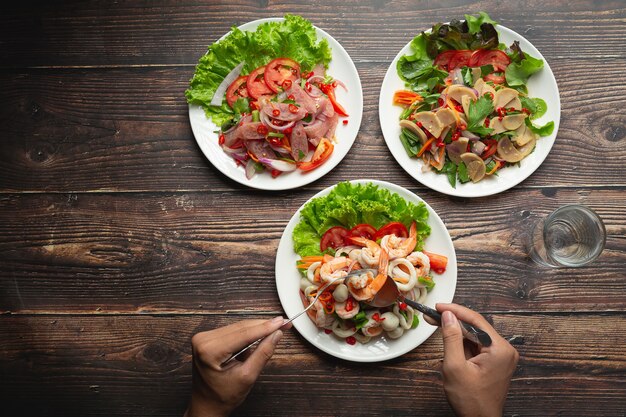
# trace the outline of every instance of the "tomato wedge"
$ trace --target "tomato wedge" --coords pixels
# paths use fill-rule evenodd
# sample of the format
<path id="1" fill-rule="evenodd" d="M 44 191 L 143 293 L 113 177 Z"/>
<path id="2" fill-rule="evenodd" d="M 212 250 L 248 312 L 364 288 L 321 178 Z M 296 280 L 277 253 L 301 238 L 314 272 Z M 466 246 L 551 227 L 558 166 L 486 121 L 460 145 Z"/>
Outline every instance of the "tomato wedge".
<path id="1" fill-rule="evenodd" d="M 322 138 L 315 151 L 313 156 L 311 160 L 307 162 L 302 162 L 297 167 L 304 171 L 310 171 L 318 167 L 324 163 L 329 158 L 333 151 L 334 146 L 327 138 Z"/>
<path id="2" fill-rule="evenodd" d="M 234 103 L 240 98 L 245 98 L 249 97 L 248 91 L 246 85 L 247 76 L 240 76 L 231 83 L 226 92 L 226 99 L 229 106 L 233 107 Z"/>
<path id="3" fill-rule="evenodd" d="M 476 50 L 472 55 L 468 62 L 468 66 L 473 67 L 478 67 L 488 65 L 492 65 L 496 72 L 504 72 L 510 63 L 510 59 L 506 53 L 500 50 Z"/>
<path id="4" fill-rule="evenodd" d="M 429 258 L 430 262 L 430 269 L 439 274 L 443 274 L 446 270 L 448 259 L 446 256 L 428 252 L 423 250 L 423 253 Z"/>
<path id="5" fill-rule="evenodd" d="M 350 230 L 350 235 L 353 237 L 363 237 L 370 240 L 373 240 L 376 234 L 377 230 L 372 226 L 364 223 L 365 224 L 359 224 L 354 227 Z"/>
<path id="6" fill-rule="evenodd" d="M 450 50 L 440 53 L 435 59 L 433 65 L 447 71 L 449 71 L 449 67 L 448 66 L 451 59 L 458 52 L 455 50 Z"/>
<path id="7" fill-rule="evenodd" d="M 375 241 L 387 235 L 391 234 L 395 234 L 396 236 L 405 238 L 409 236 L 408 230 L 404 224 L 400 222 L 391 222 L 386 225 L 380 228 L 375 235 Z"/>
<path id="8" fill-rule="evenodd" d="M 268 95 L 273 94 L 273 91 L 269 88 L 265 82 L 264 75 L 265 70 L 266 66 L 262 66 L 257 68 L 248 75 L 246 83 L 247 89 L 250 97 L 255 99 L 259 99 L 263 95 Z"/>
<path id="9" fill-rule="evenodd" d="M 468 66 L 468 63 L 474 51 L 468 50 L 457 50 L 455 54 L 449 59 L 448 66 L 448 71 L 451 71 L 455 69 L 464 67 Z"/>
<path id="10" fill-rule="evenodd" d="M 266 65 L 264 73 L 264 79 L 266 84 L 272 91 L 276 93 L 283 90 L 283 83 L 287 80 L 293 82 L 300 78 L 300 65 L 294 60 L 287 58 L 277 58 Z"/>
<path id="11" fill-rule="evenodd" d="M 322 237 L 320 243 L 320 249 L 323 253 L 328 247 L 335 249 L 339 247 L 344 246 L 345 239 L 350 236 L 350 231 L 342 226 L 336 226 L 327 230 Z"/>

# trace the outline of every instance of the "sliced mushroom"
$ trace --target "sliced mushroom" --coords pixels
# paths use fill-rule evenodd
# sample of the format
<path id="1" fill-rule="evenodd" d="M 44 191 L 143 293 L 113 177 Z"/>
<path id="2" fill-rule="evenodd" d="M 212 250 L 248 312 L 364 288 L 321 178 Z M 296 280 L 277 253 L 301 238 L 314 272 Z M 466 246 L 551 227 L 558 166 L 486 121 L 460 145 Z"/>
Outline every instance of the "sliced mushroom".
<path id="1" fill-rule="evenodd" d="M 517 97 L 515 97 L 515 98 L 505 105 L 504 107 L 508 109 L 508 108 L 512 108 L 518 111 L 521 111 L 522 107 L 520 99 Z"/>
<path id="2" fill-rule="evenodd" d="M 468 115 L 469 115 L 469 106 L 472 100 L 471 99 L 469 96 L 464 96 L 463 95 L 461 104 L 465 114 Z"/>
<path id="3" fill-rule="evenodd" d="M 461 85 L 450 85 L 447 92 L 449 98 L 450 97 L 459 103 L 462 103 L 463 96 L 469 96 L 472 100 L 476 100 L 477 96 L 473 88 Z"/>
<path id="4" fill-rule="evenodd" d="M 413 122 L 409 120 L 404 119 L 399 122 L 401 128 L 405 128 L 415 134 L 419 137 L 422 144 L 423 144 L 427 141 L 427 137 L 426 135 L 421 128 L 420 128 Z"/>
<path id="5" fill-rule="evenodd" d="M 487 83 L 483 82 L 485 81 L 481 78 L 475 82 L 474 87 L 478 92 L 481 97 L 486 93 L 489 92 L 495 96 L 495 89 Z"/>
<path id="6" fill-rule="evenodd" d="M 517 98 L 519 93 L 515 90 L 510 88 L 505 87 L 497 90 L 494 96 L 494 108 L 497 109 L 501 107 L 505 107 L 506 104 L 510 102 L 515 98 Z"/>
<path id="7" fill-rule="evenodd" d="M 436 115 L 439 120 L 443 126 L 449 126 L 455 123 L 456 123 L 456 118 L 452 110 L 448 108 L 442 108 L 438 110 L 437 109 Z"/>
<path id="8" fill-rule="evenodd" d="M 471 152 L 466 152 L 460 156 L 462 161 L 464 162 L 467 168 L 468 175 L 472 181 L 475 183 L 481 180 L 485 176 L 486 170 L 486 166 L 482 158 Z"/>
<path id="9" fill-rule="evenodd" d="M 505 116 L 502 120 L 502 126 L 507 130 L 515 130 L 521 126 L 524 122 L 526 115 L 522 113 L 522 114 L 509 115 Z"/>
<path id="10" fill-rule="evenodd" d="M 444 127 L 440 121 L 435 113 L 431 111 L 424 111 L 416 114 L 415 121 L 421 123 L 423 128 L 427 130 L 435 137 L 439 137 Z"/>
<path id="11" fill-rule="evenodd" d="M 498 134 L 503 132 L 507 130 L 503 125 L 502 120 L 499 119 L 499 117 L 493 117 L 490 121 L 489 128 L 492 128 L 493 130 L 492 134 Z"/>
<path id="12" fill-rule="evenodd" d="M 446 145 L 447 154 L 450 160 L 456 164 L 459 164 L 461 161 L 461 155 L 467 152 L 467 146 L 469 142 L 469 139 L 465 137 L 460 137 L 458 140 Z"/>
<path id="13" fill-rule="evenodd" d="M 497 151 L 498 156 L 508 162 L 514 163 L 519 161 L 524 158 L 524 155 L 518 150 L 507 136 L 503 136 L 498 142 Z"/>
<path id="14" fill-rule="evenodd" d="M 536 142 L 536 138 L 533 136 L 531 140 L 524 145 L 517 149 L 523 155 L 522 158 L 524 158 L 530 154 L 533 150 L 535 148 Z"/>
<path id="15" fill-rule="evenodd" d="M 515 136 L 512 138 L 518 146 L 522 146 L 526 144 L 537 137 L 535 135 L 527 126 L 524 122 L 515 132 Z"/>
<path id="16" fill-rule="evenodd" d="M 451 126 L 446 126 L 442 131 L 440 139 L 443 140 L 445 139 L 452 128 Z"/>

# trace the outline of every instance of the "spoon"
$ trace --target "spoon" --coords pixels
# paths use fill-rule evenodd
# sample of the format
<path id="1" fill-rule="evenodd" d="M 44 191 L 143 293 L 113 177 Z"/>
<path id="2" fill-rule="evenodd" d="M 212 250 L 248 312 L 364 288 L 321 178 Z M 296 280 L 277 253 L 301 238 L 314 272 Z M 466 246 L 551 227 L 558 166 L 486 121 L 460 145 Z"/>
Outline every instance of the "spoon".
<path id="1" fill-rule="evenodd" d="M 406 298 L 401 294 L 395 282 L 391 277 L 387 276 L 387 279 L 381 288 L 374 297 L 368 304 L 374 307 L 386 307 L 398 301 L 404 302 L 414 308 L 436 321 L 439 327 L 441 324 L 441 314 L 432 308 Z M 467 339 L 475 343 L 486 347 L 491 345 L 492 341 L 489 335 L 482 330 L 465 322 L 459 320 L 463 335 Z"/>

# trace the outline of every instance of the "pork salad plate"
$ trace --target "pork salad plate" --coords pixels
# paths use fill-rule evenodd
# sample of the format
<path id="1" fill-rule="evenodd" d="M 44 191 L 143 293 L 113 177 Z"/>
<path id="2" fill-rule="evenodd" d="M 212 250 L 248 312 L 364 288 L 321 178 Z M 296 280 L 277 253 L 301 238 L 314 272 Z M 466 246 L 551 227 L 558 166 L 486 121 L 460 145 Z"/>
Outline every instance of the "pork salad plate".
<path id="1" fill-rule="evenodd" d="M 308 312 L 293 322 L 296 329 L 314 346 L 334 356 L 351 361 L 370 362 L 387 360 L 401 355 L 421 345 L 436 329 L 424 321 L 421 315 L 403 302 L 397 302 L 385 308 L 374 308 L 368 304 L 388 276 L 395 281 L 400 291 L 405 297 L 433 307 L 436 302 L 450 302 L 454 295 L 457 273 L 456 258 L 451 239 L 441 219 L 422 199 L 402 187 L 386 182 L 371 180 L 359 180 L 339 183 L 320 192 L 305 203 L 290 220 L 279 243 L 276 261 L 276 283 L 281 303 L 288 317 L 294 317 L 314 300 L 318 292 L 328 281 L 334 284 L 322 292 Z M 351 274 L 346 284 L 340 279 Z"/>
<path id="2" fill-rule="evenodd" d="M 429 31 L 421 33 L 402 49 L 389 68 L 382 85 L 379 106 L 380 121 L 386 143 L 399 164 L 419 182 L 439 192 L 464 197 L 479 197 L 498 193 L 514 186 L 532 174 L 547 156 L 556 138 L 560 116 L 560 101 L 556 81 L 545 59 L 526 39 L 493 21 L 485 12 L 476 16 L 466 15 L 464 21 L 454 20 L 446 24 L 437 24 Z"/>
<path id="3" fill-rule="evenodd" d="M 345 157 L 356 137 L 361 123 L 363 102 L 360 80 L 352 60 L 337 41 L 302 17 L 287 15 L 283 18 L 261 19 L 236 28 L 209 47 L 208 52 L 200 59 L 186 94 L 193 133 L 202 151 L 212 164 L 231 179 L 254 188 L 276 190 L 295 188 L 310 183 L 330 171 Z"/>

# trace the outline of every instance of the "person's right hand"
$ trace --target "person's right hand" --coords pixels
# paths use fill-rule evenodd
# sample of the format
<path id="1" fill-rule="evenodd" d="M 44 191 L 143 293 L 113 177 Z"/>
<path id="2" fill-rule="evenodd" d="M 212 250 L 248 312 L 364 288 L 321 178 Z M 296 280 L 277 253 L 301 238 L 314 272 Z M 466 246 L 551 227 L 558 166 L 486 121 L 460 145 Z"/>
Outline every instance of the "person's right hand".
<path id="1" fill-rule="evenodd" d="M 443 370 L 443 386 L 450 405 L 459 417 L 481 417 L 502 416 L 504 406 L 511 378 L 515 370 L 519 357 L 518 352 L 503 338 L 496 331 L 480 314 L 456 304 L 437 304 L 435 308 L 442 313 L 442 329 L 444 349 Z M 488 347 L 479 347 L 468 341 L 464 341 L 458 319 L 480 328 L 489 334 L 493 343 Z"/>

